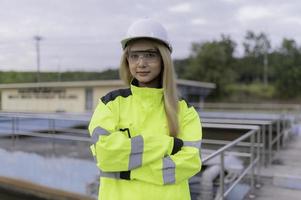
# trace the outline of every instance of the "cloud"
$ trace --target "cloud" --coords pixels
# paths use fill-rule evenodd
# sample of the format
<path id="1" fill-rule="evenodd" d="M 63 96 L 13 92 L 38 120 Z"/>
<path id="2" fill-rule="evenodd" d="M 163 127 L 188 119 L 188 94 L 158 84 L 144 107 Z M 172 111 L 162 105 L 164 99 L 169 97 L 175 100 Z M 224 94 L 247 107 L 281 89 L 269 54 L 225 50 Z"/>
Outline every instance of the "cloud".
<path id="1" fill-rule="evenodd" d="M 196 19 L 192 19 L 191 22 L 192 25 L 203 25 L 207 24 L 207 20 L 200 18 L 194 18 Z"/>
<path id="2" fill-rule="evenodd" d="M 236 3 L 240 3 L 243 1 L 241 0 L 222 0 L 220 1 L 233 4 Z"/>
<path id="3" fill-rule="evenodd" d="M 188 3 L 180 3 L 182 4 L 178 4 L 169 8 L 168 10 L 171 12 L 178 13 L 186 13 L 191 11 L 191 5 Z"/>
<path id="4" fill-rule="evenodd" d="M 280 0 L 254 0 L 250 1 L 242 0 L 164 0 L 152 0 L 143 2 L 136 0 L 127 1 L 121 0 L 112 0 L 108 1 L 102 0 L 53 0 L 49 1 L 33 0 L 1 0 L 0 25 L 0 70 L 16 69 L 21 70 L 35 70 L 36 55 L 33 36 L 39 34 L 44 38 L 41 42 L 41 70 L 57 70 L 57 65 L 61 65 L 61 70 L 72 70 L 81 69 L 92 70 L 105 68 L 109 66 L 117 68 L 119 63 L 121 53 L 120 42 L 130 24 L 138 18 L 149 17 L 161 22 L 167 29 L 174 46 L 173 58 L 183 58 L 189 55 L 192 42 L 206 41 L 219 38 L 222 33 L 230 35 L 233 40 L 240 42 L 247 30 L 262 31 L 269 33 L 274 42 L 284 37 L 301 39 L 301 29 L 295 28 L 301 24 L 301 2 L 297 0 L 284 1 Z"/>
<path id="5" fill-rule="evenodd" d="M 238 12 L 238 20 L 243 22 L 248 21 L 263 19 L 272 16 L 272 12 L 267 8 L 259 6 L 244 6 L 246 7 L 242 7 Z"/>
<path id="6" fill-rule="evenodd" d="M 301 25 L 301 17 L 286 17 L 288 18 L 283 18 L 281 21 L 285 23 L 296 25 Z"/>

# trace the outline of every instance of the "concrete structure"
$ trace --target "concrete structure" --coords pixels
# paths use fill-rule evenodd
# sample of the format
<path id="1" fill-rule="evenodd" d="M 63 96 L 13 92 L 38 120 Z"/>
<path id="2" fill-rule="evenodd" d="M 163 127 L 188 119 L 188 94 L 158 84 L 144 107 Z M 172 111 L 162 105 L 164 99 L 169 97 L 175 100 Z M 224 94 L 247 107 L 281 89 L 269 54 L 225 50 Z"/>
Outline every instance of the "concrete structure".
<path id="1" fill-rule="evenodd" d="M 102 81 L 88 81 L 66 82 L 55 82 L 33 83 L 4 84 L 0 84 L 1 100 L 1 111 L 36 112 L 84 112 L 93 110 L 97 104 L 100 97 L 101 97 L 110 91 L 120 88 L 127 88 L 121 80 L 104 80 Z M 183 97 L 191 103 L 200 103 L 204 101 L 205 97 L 209 94 L 211 90 L 215 88 L 215 84 L 211 83 L 183 80 L 178 80 L 177 82 L 178 88 Z"/>

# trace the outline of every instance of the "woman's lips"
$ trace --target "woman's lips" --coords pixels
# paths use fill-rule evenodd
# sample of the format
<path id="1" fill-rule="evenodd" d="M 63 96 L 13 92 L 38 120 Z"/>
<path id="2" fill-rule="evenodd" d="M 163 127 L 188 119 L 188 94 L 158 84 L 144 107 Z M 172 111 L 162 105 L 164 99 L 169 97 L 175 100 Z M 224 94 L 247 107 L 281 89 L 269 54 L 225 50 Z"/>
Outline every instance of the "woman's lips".
<path id="1" fill-rule="evenodd" d="M 141 76 L 145 76 L 149 74 L 149 72 L 137 72 L 137 74 Z"/>

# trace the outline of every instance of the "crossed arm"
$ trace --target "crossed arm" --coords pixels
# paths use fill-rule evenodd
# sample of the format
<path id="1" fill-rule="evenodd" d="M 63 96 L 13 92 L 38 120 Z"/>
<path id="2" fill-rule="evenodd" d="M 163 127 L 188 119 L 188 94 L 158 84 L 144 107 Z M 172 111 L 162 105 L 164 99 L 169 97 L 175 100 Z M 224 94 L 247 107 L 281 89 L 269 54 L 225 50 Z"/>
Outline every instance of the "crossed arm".
<path id="1" fill-rule="evenodd" d="M 98 168 L 100 169 L 103 176 L 114 178 L 118 178 L 132 180 L 138 180 L 160 185 L 171 184 L 177 183 L 188 179 L 199 171 L 201 167 L 201 162 L 199 152 L 201 141 L 201 128 L 199 118 L 195 110 L 187 107 L 186 103 L 181 105 L 182 113 L 180 124 L 180 129 L 179 138 L 175 138 L 167 135 L 162 135 L 146 136 L 142 134 L 131 138 L 122 131 L 116 130 L 117 119 L 108 106 L 100 102 L 93 115 L 89 126 L 89 130 L 94 144 L 91 147 L 92 152 L 96 159 Z"/>

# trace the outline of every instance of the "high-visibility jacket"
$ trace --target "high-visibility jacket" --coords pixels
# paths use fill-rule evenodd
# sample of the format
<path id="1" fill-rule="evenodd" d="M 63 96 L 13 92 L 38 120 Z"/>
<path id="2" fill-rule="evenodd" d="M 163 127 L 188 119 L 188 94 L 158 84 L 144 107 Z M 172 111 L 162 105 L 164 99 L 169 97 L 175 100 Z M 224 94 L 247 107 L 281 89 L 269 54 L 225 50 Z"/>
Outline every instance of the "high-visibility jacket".
<path id="1" fill-rule="evenodd" d="M 90 146 L 97 163 L 97 165 L 100 170 L 100 175 L 99 200 L 186 200 L 190 199 L 190 195 L 188 179 L 201 170 L 201 161 L 199 152 L 202 134 L 200 120 L 198 115 L 194 108 L 190 106 L 183 100 L 178 101 L 179 109 L 178 117 L 179 125 L 179 133 L 177 137 L 183 141 L 183 146 L 176 154 L 172 153 L 176 145 L 174 137 L 169 136 L 169 130 L 163 102 L 163 89 L 151 88 L 143 88 L 132 85 L 127 89 L 122 89 L 113 91 L 101 98 L 99 103 L 95 110 L 89 125 L 89 130 L 94 144 Z"/>

